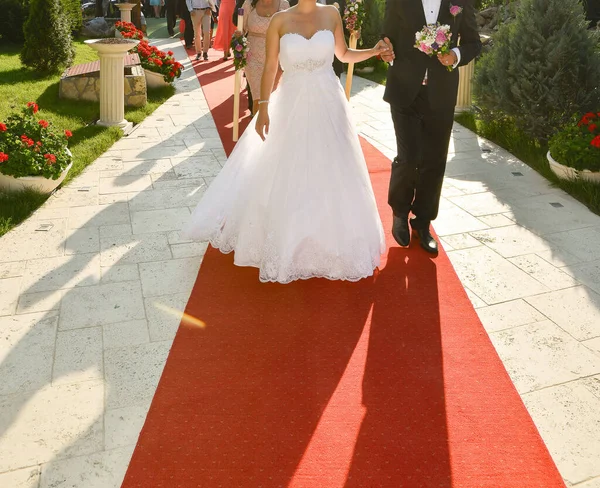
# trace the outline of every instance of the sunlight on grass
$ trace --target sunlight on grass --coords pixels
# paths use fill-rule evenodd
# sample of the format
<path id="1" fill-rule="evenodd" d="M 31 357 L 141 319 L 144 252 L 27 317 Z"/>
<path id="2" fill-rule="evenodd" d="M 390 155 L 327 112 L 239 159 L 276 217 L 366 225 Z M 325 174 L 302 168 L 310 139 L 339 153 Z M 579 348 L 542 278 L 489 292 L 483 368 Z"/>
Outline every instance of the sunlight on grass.
<path id="1" fill-rule="evenodd" d="M 108 128 L 92 125 L 99 117 L 99 103 L 58 99 L 60 75 L 40 76 L 21 65 L 19 57 L 20 46 L 0 46 L 0 122 L 12 113 L 19 110 L 29 101 L 36 101 L 40 108 L 40 116 L 53 124 L 60 130 L 71 130 L 73 134 L 69 144 L 74 158 L 74 164 L 64 184 L 66 184 L 79 174 L 93 161 L 112 146 L 122 136 L 118 128 Z M 23 193 L 0 195 L 0 236 L 25 219 L 45 201 L 45 197 L 29 193 Z M 159 90 L 149 92 L 147 105 L 140 108 L 125 109 L 125 117 L 136 125 L 174 94 L 174 87 L 166 87 Z M 76 41 L 76 64 L 98 60 L 96 52 L 81 41 Z"/>

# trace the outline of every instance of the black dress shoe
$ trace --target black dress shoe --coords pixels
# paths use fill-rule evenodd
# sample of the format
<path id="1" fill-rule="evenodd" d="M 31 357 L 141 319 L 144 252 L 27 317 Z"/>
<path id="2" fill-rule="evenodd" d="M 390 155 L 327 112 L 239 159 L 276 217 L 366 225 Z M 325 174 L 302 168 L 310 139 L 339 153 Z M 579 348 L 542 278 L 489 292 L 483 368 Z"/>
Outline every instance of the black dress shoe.
<path id="1" fill-rule="evenodd" d="M 424 229 L 418 229 L 414 230 L 417 235 L 418 239 L 419 239 L 420 245 L 424 250 L 431 254 L 438 255 L 438 244 L 431 234 L 429 228 Z"/>
<path id="2" fill-rule="evenodd" d="M 208 59 L 208 53 L 204 52 L 203 57 L 204 60 L 207 61 L 208 61 L 209 57 Z"/>
<path id="3" fill-rule="evenodd" d="M 398 217 L 394 214 L 393 219 L 392 234 L 394 238 L 399 245 L 403 247 L 407 247 L 410 243 L 410 233 L 408 225 L 408 217 Z"/>

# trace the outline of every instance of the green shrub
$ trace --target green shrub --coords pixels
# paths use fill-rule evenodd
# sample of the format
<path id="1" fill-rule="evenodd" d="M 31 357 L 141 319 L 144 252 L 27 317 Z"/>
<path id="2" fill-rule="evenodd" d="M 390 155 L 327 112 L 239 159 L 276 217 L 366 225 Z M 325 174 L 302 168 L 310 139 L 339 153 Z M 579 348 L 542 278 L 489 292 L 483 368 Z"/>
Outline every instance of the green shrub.
<path id="1" fill-rule="evenodd" d="M 62 10 L 64 14 L 68 20 L 70 26 L 70 30 L 74 33 L 80 30 L 83 24 L 81 5 L 80 0 L 61 0 L 62 6 Z"/>
<path id="2" fill-rule="evenodd" d="M 29 0 L 0 0 L 0 42 L 22 43 L 24 40 L 23 26 L 26 19 L 29 5 Z"/>
<path id="3" fill-rule="evenodd" d="M 560 127 L 567 123 L 573 113 L 585 113 L 596 107 L 600 99 L 600 55 L 597 49 L 598 33 L 588 30 L 582 5 L 576 0 L 522 0 L 515 22 L 502 26 L 495 38 L 493 46 L 477 65 L 474 83 L 474 94 L 487 120 L 508 117 L 529 136 L 542 141 L 546 140 Z"/>
<path id="4" fill-rule="evenodd" d="M 61 10 L 60 0 L 31 0 L 29 15 L 24 27 L 25 39 L 25 44 L 21 54 L 21 60 L 24 65 L 34 68 L 37 72 L 46 73 L 56 72 L 71 63 L 74 55 L 70 25 Z"/>

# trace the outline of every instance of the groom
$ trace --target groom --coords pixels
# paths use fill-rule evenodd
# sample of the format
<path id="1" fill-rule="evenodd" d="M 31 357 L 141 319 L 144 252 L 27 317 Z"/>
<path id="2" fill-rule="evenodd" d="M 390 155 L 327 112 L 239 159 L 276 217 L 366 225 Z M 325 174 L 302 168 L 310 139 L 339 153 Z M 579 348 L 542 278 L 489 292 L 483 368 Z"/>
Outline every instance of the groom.
<path id="1" fill-rule="evenodd" d="M 408 246 L 411 238 L 408 219 L 410 211 L 414 215 L 409 224 L 424 250 L 433 254 L 437 254 L 438 246 L 430 231 L 430 224 L 437 216 L 457 96 L 459 76 L 457 67 L 468 63 L 479 54 L 481 47 L 474 10 L 473 0 L 387 0 L 383 39 L 392 45 L 395 57 L 383 57 L 387 61 L 394 61 L 388 71 L 384 100 L 390 104 L 397 144 L 397 156 L 393 162 L 388 197 L 388 202 L 394 213 L 392 233 L 396 241 L 402 246 Z M 415 33 L 422 30 L 424 25 L 437 23 L 449 25 L 452 33 L 452 51 L 447 55 L 430 57 L 415 48 Z"/>

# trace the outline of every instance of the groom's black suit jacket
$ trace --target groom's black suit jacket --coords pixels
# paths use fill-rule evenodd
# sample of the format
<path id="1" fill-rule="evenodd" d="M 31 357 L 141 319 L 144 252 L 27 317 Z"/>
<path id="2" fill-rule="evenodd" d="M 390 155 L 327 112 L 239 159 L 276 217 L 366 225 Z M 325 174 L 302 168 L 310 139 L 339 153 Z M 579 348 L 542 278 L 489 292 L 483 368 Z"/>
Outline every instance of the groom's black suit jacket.
<path id="1" fill-rule="evenodd" d="M 430 57 L 415 48 L 415 33 L 421 30 L 426 24 L 426 18 L 421 0 L 387 0 L 383 34 L 391 40 L 395 54 L 395 59 L 388 71 L 384 100 L 398 108 L 406 108 L 415 100 L 421 88 L 426 71 L 428 79 L 428 93 L 430 106 L 442 109 L 452 109 L 456 103 L 458 84 L 458 69 L 448 72 L 435 56 Z M 460 43 L 461 60 L 459 66 L 466 65 L 481 52 L 481 45 L 476 22 L 473 0 L 441 0 L 438 23 L 450 25 L 452 36 L 452 47 L 456 47 Z M 461 13 L 454 17 L 450 13 L 451 4 L 462 8 Z"/>

